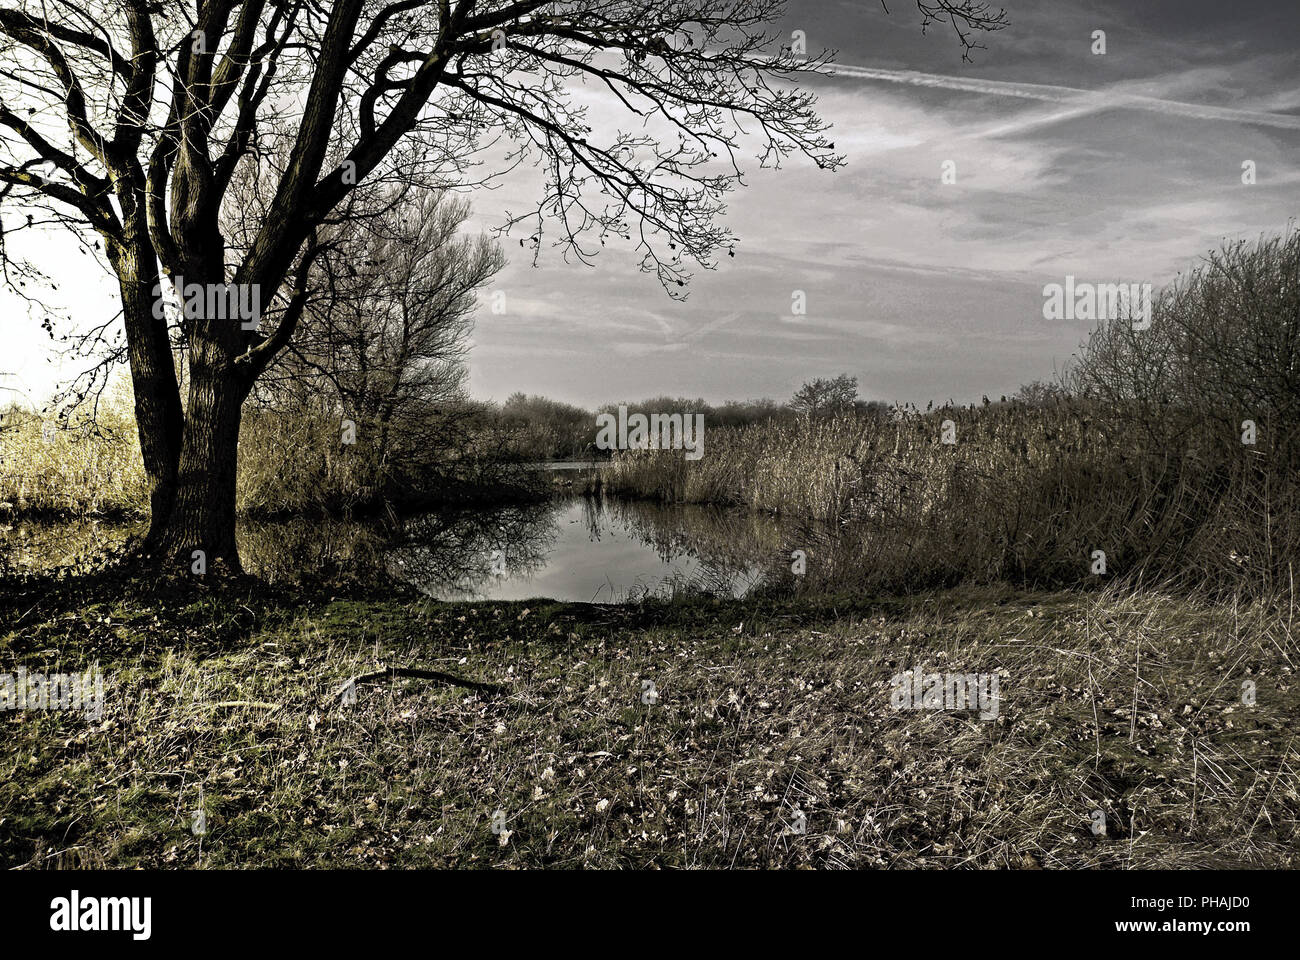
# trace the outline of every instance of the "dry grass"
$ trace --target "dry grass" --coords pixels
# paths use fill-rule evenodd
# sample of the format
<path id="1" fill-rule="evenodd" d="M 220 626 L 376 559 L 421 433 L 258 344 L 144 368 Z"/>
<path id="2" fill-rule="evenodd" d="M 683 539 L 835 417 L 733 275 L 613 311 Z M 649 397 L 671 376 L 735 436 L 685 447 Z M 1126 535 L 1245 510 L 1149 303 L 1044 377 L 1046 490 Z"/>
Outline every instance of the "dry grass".
<path id="1" fill-rule="evenodd" d="M 355 444 L 344 444 L 339 421 L 317 415 L 252 408 L 246 410 L 240 436 L 236 509 L 245 516 L 336 515 L 375 507 L 386 501 L 405 505 L 537 498 L 543 491 L 536 478 L 514 469 L 487 436 L 468 442 L 455 451 L 426 444 L 416 456 L 397 454 L 381 459 L 372 448 L 375 431 L 358 424 Z M 0 522 L 15 516 L 88 517 L 102 515 L 148 517 L 148 488 L 129 399 L 124 395 L 102 402 L 93 422 L 87 415 L 65 424 L 13 407 L 0 415 Z"/>
<path id="2" fill-rule="evenodd" d="M 0 663 L 50 670 L 98 661 L 106 675 L 110 706 L 102 723 L 58 714 L 0 714 L 0 862 L 23 869 L 57 866 L 914 867 L 1295 867 L 1300 802 L 1296 641 L 1289 607 L 1178 602 L 1157 594 L 1084 596 L 999 589 L 926 594 L 905 601 L 790 604 L 693 602 L 614 609 L 537 603 L 449 605 L 389 600 L 220 596 L 154 601 L 87 598 L 75 617 L 50 601 L 0 639 Z M 963 712 L 897 712 L 890 707 L 890 677 L 917 664 L 938 671 L 998 671 L 1003 701 L 996 722 Z M 360 685 L 352 707 L 329 696 L 344 680 L 382 665 L 429 667 L 505 686 L 502 696 L 409 680 Z M 192 812 L 202 803 L 209 827 L 203 838 L 191 833 Z M 1241 703 L 1241 683 L 1257 684 L 1256 706 Z M 1097 809 L 1107 814 L 1106 837 L 1089 829 Z M 508 838 L 490 830 L 495 810 L 504 811 Z M 656 683 L 659 702 L 640 702 L 645 680 Z M 807 815 L 806 834 L 791 830 L 796 806 Z"/>
<path id="3" fill-rule="evenodd" d="M 94 422 L 84 417 L 65 423 L 14 406 L 0 412 L 0 514 L 88 515 L 137 513 L 147 507 L 148 497 L 135 428 L 129 407 L 118 401 L 105 402 Z"/>
<path id="4" fill-rule="evenodd" d="M 1300 484 L 1294 471 L 1263 448 L 1182 438 L 1174 450 L 1109 431 L 1088 404 L 1064 400 L 1044 406 L 1013 402 L 984 408 L 945 408 L 928 415 L 900 409 L 892 420 L 850 414 L 708 432 L 703 458 L 688 462 L 680 451 L 639 450 L 619 452 L 602 478 L 608 492 L 671 501 L 728 503 L 836 524 L 856 551 L 823 544 L 822 581 L 836 588 L 895 589 L 1003 581 L 1056 586 L 1089 581 L 1092 550 L 1106 552 L 1108 574 L 1144 574 L 1150 581 L 1183 583 L 1223 591 L 1289 589 L 1292 559 L 1300 552 Z M 956 444 L 941 442 L 945 420 L 954 422 Z"/>

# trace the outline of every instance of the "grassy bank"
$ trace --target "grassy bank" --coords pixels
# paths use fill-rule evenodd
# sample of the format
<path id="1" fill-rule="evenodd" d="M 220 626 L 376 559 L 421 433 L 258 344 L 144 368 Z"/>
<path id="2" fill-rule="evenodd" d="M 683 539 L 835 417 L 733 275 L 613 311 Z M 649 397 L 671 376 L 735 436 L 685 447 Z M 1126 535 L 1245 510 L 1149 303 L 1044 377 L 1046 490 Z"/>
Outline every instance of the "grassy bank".
<path id="1" fill-rule="evenodd" d="M 749 866 L 1174 867 L 1297 866 L 1300 706 L 1290 609 L 1172 601 L 1158 594 L 1093 596 L 991 589 L 924 594 L 906 600 L 694 602 L 621 608 L 529 603 L 446 605 L 374 591 L 276 593 L 263 586 L 208 593 L 196 588 L 148 600 L 118 586 L 32 582 L 4 599 L 0 671 L 103 670 L 107 705 L 102 720 L 55 712 L 0 713 L 0 862 L 9 867 L 257 866 L 710 867 Z M 1002 703 L 996 721 L 960 711 L 896 711 L 890 706 L 891 677 L 916 665 L 937 671 L 998 672 Z M 356 684 L 354 705 L 335 694 L 347 680 L 385 667 L 424 668 L 500 686 L 495 693 L 425 679 L 377 678 Z M 1090 830 L 1096 809 L 1107 817 L 1105 837 Z M 1254 707 L 1241 702 L 1246 679 L 1258 688 Z M 192 833 L 194 811 L 203 808 L 208 832 Z M 646 680 L 658 690 L 658 703 L 641 703 Z M 807 816 L 806 833 L 792 831 L 796 807 Z M 491 832 L 496 810 L 502 810 L 508 835 Z"/>

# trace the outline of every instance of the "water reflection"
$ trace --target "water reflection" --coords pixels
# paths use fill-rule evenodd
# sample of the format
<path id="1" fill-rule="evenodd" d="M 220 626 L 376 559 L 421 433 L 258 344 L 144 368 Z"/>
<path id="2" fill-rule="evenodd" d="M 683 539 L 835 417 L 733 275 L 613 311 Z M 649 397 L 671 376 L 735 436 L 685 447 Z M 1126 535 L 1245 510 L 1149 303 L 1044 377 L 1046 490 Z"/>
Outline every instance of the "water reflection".
<path id="1" fill-rule="evenodd" d="M 556 536 L 559 505 L 546 504 L 424 514 L 406 521 L 385 557 L 389 573 L 438 599 L 477 599 L 492 595 L 486 589 L 500 580 L 526 581 L 546 568 Z"/>
<path id="2" fill-rule="evenodd" d="M 547 598 L 569 601 L 626 602 L 649 596 L 673 596 L 685 591 L 739 597 L 760 585 L 804 585 L 809 578 L 793 576 L 790 551 L 827 543 L 828 532 L 795 525 L 764 513 L 699 505 L 673 505 L 592 497 L 571 497 L 535 504 L 483 509 L 432 512 L 404 519 L 242 521 L 238 530 L 241 554 L 246 570 L 272 582 L 292 582 L 305 576 L 366 576 L 383 570 L 439 600 Z M 75 521 L 56 524 L 23 523 L 0 531 L 0 568 L 34 569 L 62 565 L 118 545 L 144 525 Z"/>
<path id="3" fill-rule="evenodd" d="M 0 522 L 0 576 L 29 573 L 61 566 L 71 566 L 120 547 L 132 533 L 144 530 L 145 524 L 128 524 L 90 519 L 79 519 L 57 522 L 16 519 Z"/>
<path id="4" fill-rule="evenodd" d="M 666 505 L 593 498 L 571 498 L 529 512 L 517 509 L 452 518 L 442 513 L 419 518 L 408 524 L 406 545 L 390 553 L 391 571 L 437 599 L 522 599 L 541 597 L 580 602 L 626 602 L 649 596 L 672 596 L 687 590 L 734 596 L 744 595 L 762 577 L 765 557 L 779 551 L 780 533 L 777 523 L 759 515 L 699 506 Z"/>

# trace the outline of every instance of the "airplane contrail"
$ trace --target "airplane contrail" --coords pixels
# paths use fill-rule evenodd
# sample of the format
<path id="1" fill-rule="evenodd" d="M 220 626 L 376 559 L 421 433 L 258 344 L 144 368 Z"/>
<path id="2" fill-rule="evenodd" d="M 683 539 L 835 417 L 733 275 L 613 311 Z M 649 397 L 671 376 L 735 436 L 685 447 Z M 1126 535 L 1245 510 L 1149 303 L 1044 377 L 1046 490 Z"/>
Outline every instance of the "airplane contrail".
<path id="1" fill-rule="evenodd" d="M 1070 109 L 1042 120 L 1066 119 L 1112 109 L 1138 110 L 1205 120 L 1218 120 L 1300 131 L 1300 116 L 1246 110 L 1182 102 L 1112 91 L 1094 91 L 1064 86 L 967 78 L 907 70 L 869 68 L 835 63 L 829 69 L 833 75 L 919 87 L 960 91 L 1067 105 Z M 1017 127 L 1014 123 L 1007 128 L 1009 133 Z"/>
<path id="2" fill-rule="evenodd" d="M 666 341 L 662 344 L 624 344 L 615 349 L 620 353 L 634 355 L 643 355 L 648 353 L 675 352 L 683 350 L 706 335 L 730 324 L 741 317 L 740 312 L 734 312 L 710 321 L 697 328 L 689 330 L 682 334 L 677 334 L 675 328 L 660 316 L 655 314 L 654 318 L 664 335 Z"/>

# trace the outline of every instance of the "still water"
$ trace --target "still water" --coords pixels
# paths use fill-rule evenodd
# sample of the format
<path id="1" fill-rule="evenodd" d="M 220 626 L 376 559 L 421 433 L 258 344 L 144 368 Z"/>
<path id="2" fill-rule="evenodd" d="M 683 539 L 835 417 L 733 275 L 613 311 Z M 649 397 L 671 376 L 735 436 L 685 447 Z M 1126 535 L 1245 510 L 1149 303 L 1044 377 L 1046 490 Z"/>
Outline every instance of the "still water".
<path id="1" fill-rule="evenodd" d="M 694 590 L 739 598 L 759 584 L 789 575 L 791 551 L 809 543 L 820 533 L 755 511 L 574 496 L 529 505 L 427 513 L 389 522 L 295 520 L 269 522 L 243 521 L 239 529 L 241 557 L 248 571 L 272 581 L 291 582 L 305 573 L 342 575 L 384 569 L 437 600 L 549 598 L 564 601 L 618 603 Z M 81 520 L 61 524 L 15 523 L 0 528 L 0 568 L 39 569 L 68 563 L 119 544 L 143 526 Z"/>

